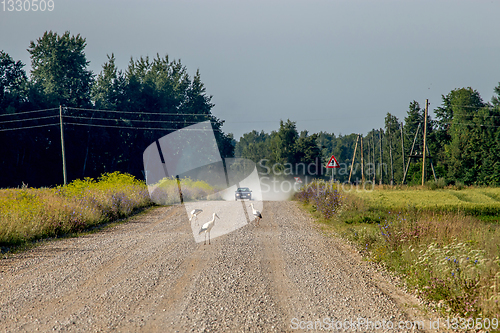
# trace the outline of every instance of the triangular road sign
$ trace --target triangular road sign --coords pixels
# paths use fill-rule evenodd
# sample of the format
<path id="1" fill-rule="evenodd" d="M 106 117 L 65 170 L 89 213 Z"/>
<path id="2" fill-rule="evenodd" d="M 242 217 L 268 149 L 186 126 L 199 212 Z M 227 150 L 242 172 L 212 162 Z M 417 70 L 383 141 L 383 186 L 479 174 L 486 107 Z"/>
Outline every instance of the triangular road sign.
<path id="1" fill-rule="evenodd" d="M 334 156 L 335 155 L 332 155 L 329 161 L 326 166 L 326 168 L 338 168 L 340 167 L 339 164 Z"/>

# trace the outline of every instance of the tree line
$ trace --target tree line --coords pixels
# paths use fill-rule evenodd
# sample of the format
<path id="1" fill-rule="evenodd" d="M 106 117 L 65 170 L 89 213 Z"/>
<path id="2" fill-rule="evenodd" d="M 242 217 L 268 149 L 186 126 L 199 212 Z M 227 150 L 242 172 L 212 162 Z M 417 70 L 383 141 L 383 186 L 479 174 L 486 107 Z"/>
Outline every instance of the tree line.
<path id="1" fill-rule="evenodd" d="M 296 129 L 295 123 L 289 120 L 281 122 L 279 130 L 268 133 L 254 131 L 244 134 L 235 147 L 235 156 L 252 159 L 259 165 L 279 166 L 273 170 L 289 176 L 296 174 L 294 166 L 298 163 L 321 163 L 324 167 L 333 153 L 341 167 L 333 171 L 334 178 L 340 181 L 347 181 L 351 175 L 351 181 L 362 180 L 362 171 L 366 179 L 378 184 L 400 184 L 404 182 L 411 185 L 420 184 L 422 175 L 423 137 L 425 110 L 417 101 L 411 101 L 403 121 L 390 113 L 385 116 L 383 128 L 373 129 L 365 135 L 361 135 L 363 142 L 363 171 L 361 168 L 361 146 L 357 134 L 339 135 L 323 132 L 310 135 L 305 131 L 299 134 Z M 428 114 L 427 121 L 426 144 L 429 148 L 426 154 L 425 181 L 437 180 L 441 184 L 488 185 L 500 185 L 500 84 L 494 88 L 494 95 L 491 102 L 485 102 L 477 91 L 469 87 L 456 89 L 442 96 L 442 104 L 434 110 L 435 120 Z M 333 175 L 324 173 L 315 175 L 328 178 Z"/>
<path id="2" fill-rule="evenodd" d="M 79 35 L 71 35 L 69 31 L 61 35 L 49 31 L 35 41 L 30 42 L 28 50 L 31 60 L 31 74 L 26 73 L 22 62 L 16 61 L 4 51 L 0 51 L 0 187 L 20 186 L 23 182 L 35 187 L 61 184 L 63 180 L 62 170 L 61 135 L 59 120 L 63 118 L 68 180 L 87 177 L 96 177 L 104 172 L 122 171 L 143 179 L 142 153 L 147 146 L 159 138 L 173 131 L 201 121 L 211 121 L 223 157 L 238 156 L 256 161 L 259 170 L 287 176 L 306 175 L 334 178 L 341 181 L 362 179 L 362 171 L 366 179 L 383 184 L 400 183 L 417 184 L 421 181 L 423 145 L 424 109 L 416 100 L 410 103 L 405 117 L 402 121 L 390 113 L 385 116 L 383 128 L 374 128 L 362 137 L 363 171 L 360 165 L 361 145 L 357 143 L 359 134 L 337 135 L 325 132 L 310 134 L 306 131 L 298 132 L 292 120 L 281 121 L 280 128 L 270 133 L 254 131 L 244 134 L 237 143 L 231 134 L 226 134 L 220 129 L 224 121 L 214 116 L 211 111 L 214 105 L 207 94 L 199 72 L 190 77 L 185 66 L 178 60 L 172 60 L 167 56 L 131 58 L 126 70 L 117 69 L 114 54 L 109 55 L 98 75 L 88 69 L 89 63 L 85 55 L 86 39 Z M 456 89 L 442 96 L 442 104 L 434 110 L 435 118 L 427 117 L 427 138 L 428 152 L 426 180 L 434 180 L 434 174 L 443 182 L 484 185 L 500 185 L 500 83 L 494 90 L 495 95 L 490 102 L 485 102 L 477 91 L 469 87 Z M 341 167 L 330 176 L 323 167 L 334 154 Z"/>
<path id="3" fill-rule="evenodd" d="M 96 177 L 104 172 L 122 171 L 143 179 L 142 153 L 147 146 L 161 137 L 173 131 L 201 121 L 210 121 L 223 157 L 233 156 L 234 142 L 232 135 L 223 133 L 221 129 L 224 121 L 214 116 L 211 111 L 214 105 L 203 84 L 198 70 L 192 78 L 180 60 L 172 60 L 167 56 L 131 58 L 126 70 L 117 69 L 114 54 L 110 54 L 100 73 L 96 74 L 91 71 L 85 53 L 86 41 L 84 37 L 66 32 L 60 35 L 49 30 L 35 41 L 30 42 L 28 50 L 31 60 L 31 74 L 26 74 L 22 61 L 16 61 L 6 52 L 0 50 L 0 187 L 15 187 L 24 183 L 34 187 L 55 185 L 63 183 L 60 120 L 61 111 L 63 123 L 68 180 L 87 177 Z"/>

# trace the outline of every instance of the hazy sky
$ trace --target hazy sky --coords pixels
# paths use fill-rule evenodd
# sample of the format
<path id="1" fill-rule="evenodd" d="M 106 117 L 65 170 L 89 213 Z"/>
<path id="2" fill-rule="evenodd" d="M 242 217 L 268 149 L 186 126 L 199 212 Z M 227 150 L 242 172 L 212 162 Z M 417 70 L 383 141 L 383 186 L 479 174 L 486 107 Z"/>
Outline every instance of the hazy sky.
<path id="1" fill-rule="evenodd" d="M 167 55 L 172 59 L 180 59 L 192 76 L 198 68 L 215 105 L 212 113 L 226 121 L 223 131 L 234 133 L 236 138 L 254 129 L 268 131 L 279 129 L 279 119 L 296 121 L 298 129 L 313 132 L 325 131 L 337 134 L 366 133 L 373 128 L 383 127 L 385 114 L 389 112 L 403 120 L 410 101 L 417 100 L 422 106 L 428 97 L 431 109 L 441 105 L 441 96 L 456 88 L 471 87 L 479 91 L 485 101 L 489 101 L 500 79 L 500 1 L 464 0 L 398 1 L 372 0 L 319 1 L 311 0 L 255 0 L 111 1 L 54 0 L 55 8 L 52 12 L 8 12 L 0 2 L 0 48 L 29 67 L 28 42 L 40 38 L 47 29 L 63 34 L 67 29 L 73 34 L 80 34 L 87 39 L 86 54 L 93 72 L 98 73 L 108 54 L 114 53 L 119 69 L 125 69 L 131 57 Z"/>

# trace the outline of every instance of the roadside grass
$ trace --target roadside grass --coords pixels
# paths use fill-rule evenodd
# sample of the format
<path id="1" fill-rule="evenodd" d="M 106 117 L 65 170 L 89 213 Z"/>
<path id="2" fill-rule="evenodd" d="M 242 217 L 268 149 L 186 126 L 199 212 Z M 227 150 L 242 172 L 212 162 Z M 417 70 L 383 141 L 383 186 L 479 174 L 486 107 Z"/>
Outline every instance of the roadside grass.
<path id="1" fill-rule="evenodd" d="M 127 217 L 156 204 L 167 205 L 174 204 L 179 201 L 177 179 L 167 178 L 161 180 L 154 195 L 161 195 L 164 200 L 152 200 L 146 184 L 128 174 L 115 172 L 104 174 L 97 179 L 88 178 L 76 180 L 65 186 L 59 186 L 55 188 L 32 188 L 0 189 L 0 247 L 1 253 L 16 251 L 21 251 L 30 247 L 36 241 L 48 238 L 64 236 L 68 237 L 98 229 L 115 221 Z M 185 178 L 181 179 L 183 196 L 185 201 L 205 199 L 217 190 L 205 182 Z"/>
<path id="2" fill-rule="evenodd" d="M 24 242 L 13 246 L 0 248 L 2 249 L 0 258 L 7 258 L 11 255 L 27 251 L 37 247 L 48 241 L 55 241 L 89 235 L 109 229 L 124 223 L 132 221 L 150 212 L 155 209 L 161 207 L 156 205 L 152 205 L 138 209 L 128 216 L 107 222 L 103 222 L 99 224 L 89 227 L 81 231 L 74 231 L 52 237 L 44 238 L 39 238 L 29 242 Z"/>
<path id="3" fill-rule="evenodd" d="M 151 198 L 155 203 L 163 205 L 168 205 L 180 203 L 179 189 L 179 185 L 176 178 L 170 177 L 165 177 L 155 184 L 149 185 L 149 189 L 152 194 Z M 190 178 L 182 178 L 180 180 L 182 196 L 184 201 L 194 201 L 206 199 L 218 199 L 214 193 L 218 190 L 202 180 L 193 180 Z"/>
<path id="4" fill-rule="evenodd" d="M 362 192 L 350 193 L 339 191 L 329 183 L 315 182 L 295 196 L 321 222 L 332 228 L 336 233 L 358 245 L 360 250 L 371 260 L 383 263 L 390 269 L 406 278 L 407 285 L 425 298 L 434 302 L 443 315 L 470 317 L 496 318 L 500 313 L 500 225 L 492 219 L 486 222 L 480 220 L 481 214 L 494 218 L 498 215 L 500 205 L 495 201 L 500 190 L 493 188 L 476 188 L 457 191 L 453 190 L 397 189 L 377 189 L 372 192 Z M 481 201 L 483 197 L 489 198 L 486 202 Z"/>
<path id="5" fill-rule="evenodd" d="M 104 174 L 96 180 L 89 178 L 74 181 L 67 185 L 54 188 L 38 188 L 0 189 L 0 247 L 3 252 L 43 238 L 56 237 L 89 229 L 98 225 L 119 219 L 130 215 L 140 209 L 152 205 L 146 185 L 130 175 L 116 172 Z"/>

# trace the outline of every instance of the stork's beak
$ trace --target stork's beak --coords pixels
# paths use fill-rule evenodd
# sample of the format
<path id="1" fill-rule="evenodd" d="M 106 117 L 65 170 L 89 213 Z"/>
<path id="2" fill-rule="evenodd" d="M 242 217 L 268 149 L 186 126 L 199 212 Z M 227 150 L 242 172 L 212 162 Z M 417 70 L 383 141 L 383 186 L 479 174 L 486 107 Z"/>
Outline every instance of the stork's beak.
<path id="1" fill-rule="evenodd" d="M 220 218 L 216 213 L 215 215 L 216 217 L 220 219 Z"/>

